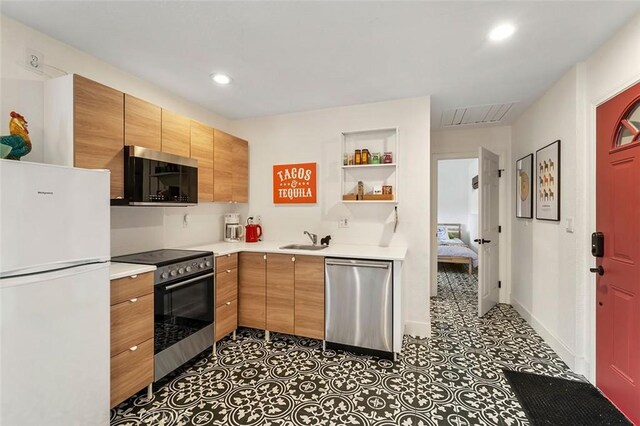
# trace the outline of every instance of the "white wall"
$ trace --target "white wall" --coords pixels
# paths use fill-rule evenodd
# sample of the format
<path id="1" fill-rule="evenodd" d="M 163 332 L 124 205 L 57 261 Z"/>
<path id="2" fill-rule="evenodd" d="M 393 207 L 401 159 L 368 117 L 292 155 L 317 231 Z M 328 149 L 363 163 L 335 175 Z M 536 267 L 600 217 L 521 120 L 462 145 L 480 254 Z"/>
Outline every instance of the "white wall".
<path id="1" fill-rule="evenodd" d="M 575 234 L 566 234 L 565 223 L 551 224 L 531 221 L 526 225 L 512 213 L 514 257 L 513 284 L 514 305 L 520 309 L 536 328 L 571 367 L 595 382 L 595 277 L 587 270 L 595 263 L 590 254 L 590 233 L 596 230 L 595 215 L 595 107 L 640 80 L 640 61 L 633 59 L 640 55 L 640 14 L 636 16 L 583 63 L 578 64 L 564 76 L 520 118 L 514 127 L 512 166 L 519 153 L 527 153 L 544 145 L 542 140 L 532 141 L 533 135 L 548 139 L 547 143 L 559 138 L 563 139 L 562 158 L 562 219 L 573 216 L 575 220 Z M 543 280 L 539 271 L 544 268 L 551 268 L 551 273 Z"/>
<path id="2" fill-rule="evenodd" d="M 28 122 L 33 151 L 21 160 L 43 162 L 43 128 L 43 82 L 49 78 L 64 75 L 59 70 L 45 66 L 43 75 L 25 69 L 24 64 L 26 47 L 44 53 L 45 63 L 70 73 L 76 73 L 220 129 L 228 131 L 230 124 L 229 120 L 185 100 L 178 95 L 153 85 L 124 71 L 22 24 L 5 16 L 0 16 L 1 48 L 2 66 L 1 70 L 0 131 L 8 135 L 9 112 L 14 110 L 24 115 Z M 137 251 L 188 245 L 218 240 L 222 237 L 222 215 L 229 211 L 240 211 L 246 219 L 247 206 L 222 204 L 204 203 L 194 207 L 184 208 L 154 208 L 120 207 L 111 209 L 112 221 L 112 256 Z M 182 217 L 187 211 L 192 219 L 188 227 L 183 228 Z"/>
<path id="3" fill-rule="evenodd" d="M 265 240 L 281 240 L 287 242 L 304 242 L 308 240 L 302 231 L 307 230 L 323 236 L 331 234 L 333 243 L 396 245 L 408 245 L 408 253 L 404 268 L 404 289 L 407 296 L 408 334 L 428 335 L 430 329 L 429 318 L 429 289 L 425 277 L 429 276 L 429 212 L 425 205 L 429 195 L 430 102 L 428 97 L 344 107 L 236 121 L 234 132 L 251 142 L 250 161 L 250 214 L 262 216 Z M 393 218 L 394 206 L 390 204 L 345 204 L 341 202 L 340 168 L 341 164 L 341 132 L 382 128 L 399 127 L 399 225 L 397 234 L 393 234 Z M 318 162 L 318 203 L 313 205 L 274 205 L 272 201 L 272 165 L 299 162 Z M 349 228 L 338 229 L 339 217 L 349 217 Z"/>
<path id="4" fill-rule="evenodd" d="M 515 205 L 509 207 L 512 220 L 512 259 L 519 259 L 512 266 L 512 304 L 541 332 L 543 336 L 571 367 L 575 367 L 576 339 L 576 243 L 575 234 L 566 232 L 565 220 L 576 216 L 576 197 L 574 189 L 576 185 L 577 105 L 577 92 L 578 76 L 575 66 L 515 122 L 513 128 L 512 165 L 518 159 L 535 151 L 556 140 L 561 139 L 561 173 L 560 180 L 561 222 L 554 222 L 515 218 Z"/>
<path id="5" fill-rule="evenodd" d="M 512 200 L 511 168 L 508 166 L 511 159 L 511 126 L 491 126 L 493 127 L 433 131 L 431 137 L 432 170 L 431 199 L 432 218 L 431 229 L 436 229 L 437 196 L 438 180 L 436 171 L 438 160 L 458 158 L 477 158 L 480 147 L 484 147 L 500 156 L 500 168 L 505 170 L 500 181 L 499 196 L 499 218 L 502 229 L 499 252 L 500 256 L 500 279 L 503 285 L 500 291 L 500 303 L 509 303 L 510 297 L 511 279 L 510 265 L 511 261 L 510 238 L 510 222 L 509 217 Z M 437 294 L 437 268 L 436 255 L 434 254 L 431 260 L 431 294 Z M 431 240 L 432 253 L 438 252 L 435 235 Z"/>
<path id="6" fill-rule="evenodd" d="M 477 169 L 478 163 L 477 159 L 456 159 L 452 160 L 438 160 L 438 214 L 437 219 L 438 223 L 461 223 L 461 239 L 468 245 L 477 252 L 477 244 L 472 242 L 477 228 L 477 190 L 472 189 L 472 178 L 477 175 Z"/>

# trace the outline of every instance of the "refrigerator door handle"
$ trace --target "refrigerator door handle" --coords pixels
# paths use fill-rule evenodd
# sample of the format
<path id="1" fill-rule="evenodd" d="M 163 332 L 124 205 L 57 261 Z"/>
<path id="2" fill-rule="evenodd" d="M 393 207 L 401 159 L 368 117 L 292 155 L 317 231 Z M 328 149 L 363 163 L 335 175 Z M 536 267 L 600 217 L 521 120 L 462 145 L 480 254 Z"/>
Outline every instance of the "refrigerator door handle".
<path id="1" fill-rule="evenodd" d="M 7 271 L 0 273 L 0 278 L 14 278 L 58 271 L 75 268 L 87 265 L 97 264 L 109 262 L 109 259 L 93 258 L 95 259 L 88 259 L 66 262 L 58 262 L 41 265 L 34 267 L 30 267 Z"/>

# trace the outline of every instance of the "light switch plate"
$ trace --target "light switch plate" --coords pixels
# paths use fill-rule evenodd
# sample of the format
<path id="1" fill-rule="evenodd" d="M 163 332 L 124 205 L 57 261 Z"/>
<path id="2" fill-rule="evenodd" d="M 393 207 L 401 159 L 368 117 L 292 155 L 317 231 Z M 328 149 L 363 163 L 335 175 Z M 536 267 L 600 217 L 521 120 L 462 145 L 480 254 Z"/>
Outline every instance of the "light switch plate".
<path id="1" fill-rule="evenodd" d="M 339 220 L 338 224 L 338 228 L 348 228 L 349 226 L 349 218 L 347 217 L 341 217 Z"/>
<path id="2" fill-rule="evenodd" d="M 566 232 L 569 233 L 574 233 L 574 220 L 572 217 L 568 217 L 567 219 L 566 217 Z"/>

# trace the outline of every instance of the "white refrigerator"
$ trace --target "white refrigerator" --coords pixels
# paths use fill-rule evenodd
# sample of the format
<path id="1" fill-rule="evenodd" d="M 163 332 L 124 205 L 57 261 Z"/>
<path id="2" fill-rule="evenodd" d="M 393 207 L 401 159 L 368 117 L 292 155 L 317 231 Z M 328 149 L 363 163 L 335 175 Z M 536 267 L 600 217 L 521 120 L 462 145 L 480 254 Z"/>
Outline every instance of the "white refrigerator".
<path id="1" fill-rule="evenodd" d="M 110 295 L 109 291 L 110 227 L 109 171 L 81 169 L 0 159 L 0 426 L 37 426 L 104 425 L 109 424 L 110 338 Z"/>

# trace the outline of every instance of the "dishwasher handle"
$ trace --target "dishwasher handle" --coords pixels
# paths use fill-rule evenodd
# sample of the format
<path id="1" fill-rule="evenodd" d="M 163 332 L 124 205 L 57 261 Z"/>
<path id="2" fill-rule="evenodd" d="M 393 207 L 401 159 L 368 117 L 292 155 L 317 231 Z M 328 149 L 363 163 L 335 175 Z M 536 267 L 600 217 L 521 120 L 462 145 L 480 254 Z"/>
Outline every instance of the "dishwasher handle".
<path id="1" fill-rule="evenodd" d="M 326 265 L 337 266 L 360 267 L 372 268 L 385 269 L 389 269 L 391 263 L 383 262 L 385 263 L 367 262 L 368 263 L 360 262 L 356 262 L 333 260 L 326 260 Z"/>

